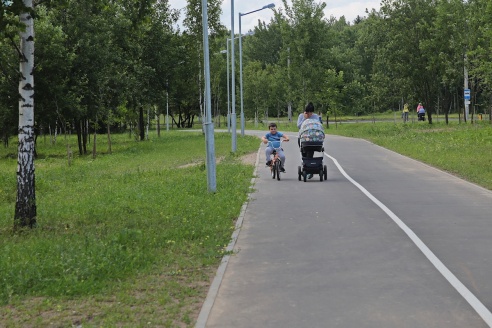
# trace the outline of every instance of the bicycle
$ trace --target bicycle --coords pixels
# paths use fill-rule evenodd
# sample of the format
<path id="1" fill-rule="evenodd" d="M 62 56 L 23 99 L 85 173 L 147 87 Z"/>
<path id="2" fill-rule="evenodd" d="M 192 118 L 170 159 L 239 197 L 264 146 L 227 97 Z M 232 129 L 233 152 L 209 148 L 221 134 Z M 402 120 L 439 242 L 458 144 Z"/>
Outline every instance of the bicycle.
<path id="1" fill-rule="evenodd" d="M 270 165 L 269 165 L 271 173 L 272 179 L 278 178 L 276 179 L 280 182 L 280 177 L 281 169 L 280 171 L 281 165 L 281 160 L 279 155 L 277 151 L 281 149 L 281 145 L 283 141 L 284 140 L 280 140 L 280 142 L 279 147 L 274 147 L 272 142 L 270 140 L 267 145 L 267 146 L 273 148 L 273 151 L 270 158 Z"/>

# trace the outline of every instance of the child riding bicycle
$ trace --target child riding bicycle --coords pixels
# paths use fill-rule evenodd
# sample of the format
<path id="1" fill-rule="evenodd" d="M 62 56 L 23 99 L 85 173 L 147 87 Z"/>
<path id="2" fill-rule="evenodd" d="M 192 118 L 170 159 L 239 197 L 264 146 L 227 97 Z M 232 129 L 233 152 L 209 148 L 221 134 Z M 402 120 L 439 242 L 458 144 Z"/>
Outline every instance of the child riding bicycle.
<path id="1" fill-rule="evenodd" d="M 289 141 L 289 137 L 281 132 L 277 131 L 277 127 L 276 123 L 269 123 L 269 132 L 264 136 L 261 139 L 264 144 L 270 143 L 265 150 L 266 159 L 267 159 L 266 165 L 269 166 L 271 162 L 271 155 L 275 148 L 279 157 L 280 157 L 281 163 L 280 171 L 285 172 L 284 166 L 285 162 L 285 155 L 280 147 L 280 142 L 281 140 L 285 141 Z"/>

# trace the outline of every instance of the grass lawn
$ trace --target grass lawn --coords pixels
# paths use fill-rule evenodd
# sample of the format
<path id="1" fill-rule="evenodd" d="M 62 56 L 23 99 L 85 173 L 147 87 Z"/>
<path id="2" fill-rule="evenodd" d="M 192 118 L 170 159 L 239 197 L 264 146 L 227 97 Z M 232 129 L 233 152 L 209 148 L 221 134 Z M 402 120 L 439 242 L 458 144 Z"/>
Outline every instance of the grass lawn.
<path id="1" fill-rule="evenodd" d="M 229 242 L 237 216 L 248 195 L 254 167 L 241 162 L 241 155 L 257 151 L 260 141 L 254 137 L 238 137 L 238 152 L 231 154 L 231 135 L 218 133 L 215 138 L 216 156 L 220 160 L 216 167 L 217 193 L 208 193 L 207 188 L 204 136 L 199 132 L 162 132 L 160 138 L 153 134 L 148 141 L 138 142 L 125 135 L 113 135 L 112 154 L 105 154 L 105 138 L 98 136 L 100 153 L 97 157 L 76 155 L 69 167 L 66 155 L 67 140 L 60 135 L 55 147 L 43 138 L 38 139 L 36 167 L 37 228 L 14 234 L 12 230 L 16 190 L 16 151 L 14 139 L 9 147 L 0 150 L 0 327 L 65 327 L 81 325 L 91 327 L 189 327 L 193 326 L 210 282 Z M 73 148 L 77 144 L 72 136 L 68 142 Z"/>

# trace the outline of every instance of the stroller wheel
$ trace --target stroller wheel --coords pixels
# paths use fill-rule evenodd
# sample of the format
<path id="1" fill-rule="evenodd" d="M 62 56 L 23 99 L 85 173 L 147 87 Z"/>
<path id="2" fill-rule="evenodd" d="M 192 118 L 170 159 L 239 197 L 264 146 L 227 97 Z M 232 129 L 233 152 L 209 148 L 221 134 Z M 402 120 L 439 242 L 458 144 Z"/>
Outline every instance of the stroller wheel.
<path id="1" fill-rule="evenodd" d="M 301 181 L 302 171 L 301 166 L 298 166 L 298 180 Z"/>
<path id="2" fill-rule="evenodd" d="M 321 181 L 323 181 L 323 172 L 322 168 L 319 172 L 320 180 Z"/>
<path id="3" fill-rule="evenodd" d="M 324 179 L 326 182 L 327 178 L 327 167 L 328 166 L 324 165 L 323 170 Z"/>
<path id="4" fill-rule="evenodd" d="M 307 173 L 305 172 L 303 172 L 303 179 L 305 183 L 307 180 Z"/>

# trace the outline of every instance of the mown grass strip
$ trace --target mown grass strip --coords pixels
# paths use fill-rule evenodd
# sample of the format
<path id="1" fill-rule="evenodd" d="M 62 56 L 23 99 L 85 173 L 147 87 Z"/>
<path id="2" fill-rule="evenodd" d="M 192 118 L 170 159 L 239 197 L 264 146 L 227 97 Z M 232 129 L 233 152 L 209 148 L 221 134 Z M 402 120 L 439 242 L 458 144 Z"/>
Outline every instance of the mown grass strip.
<path id="1" fill-rule="evenodd" d="M 220 159 L 216 168 L 217 193 L 207 193 L 204 136 L 200 133 L 171 132 L 144 142 L 137 142 L 124 135 L 113 136 L 113 154 L 99 154 L 95 160 L 90 156 L 76 156 L 70 167 L 65 157 L 66 145 L 61 137 L 56 147 L 38 140 L 39 158 L 36 162 L 36 178 L 38 217 L 38 228 L 17 233 L 12 232 L 16 187 L 15 174 L 16 164 L 9 154 L 14 152 L 13 148 L 1 149 L 0 157 L 0 315 L 7 326 L 39 325 L 45 326 L 53 322 L 58 326 L 86 323 L 92 326 L 135 326 L 144 325 L 173 327 L 183 323 L 191 325 L 210 278 L 219 262 L 232 234 L 234 223 L 249 192 L 254 166 L 242 164 L 239 156 L 257 150 L 260 141 L 254 137 L 238 138 L 238 152 L 232 155 L 230 134 L 216 134 L 216 157 Z M 74 308 L 63 306 L 67 302 L 74 304 Z M 34 310 L 45 315 L 36 316 L 30 308 Z"/>

